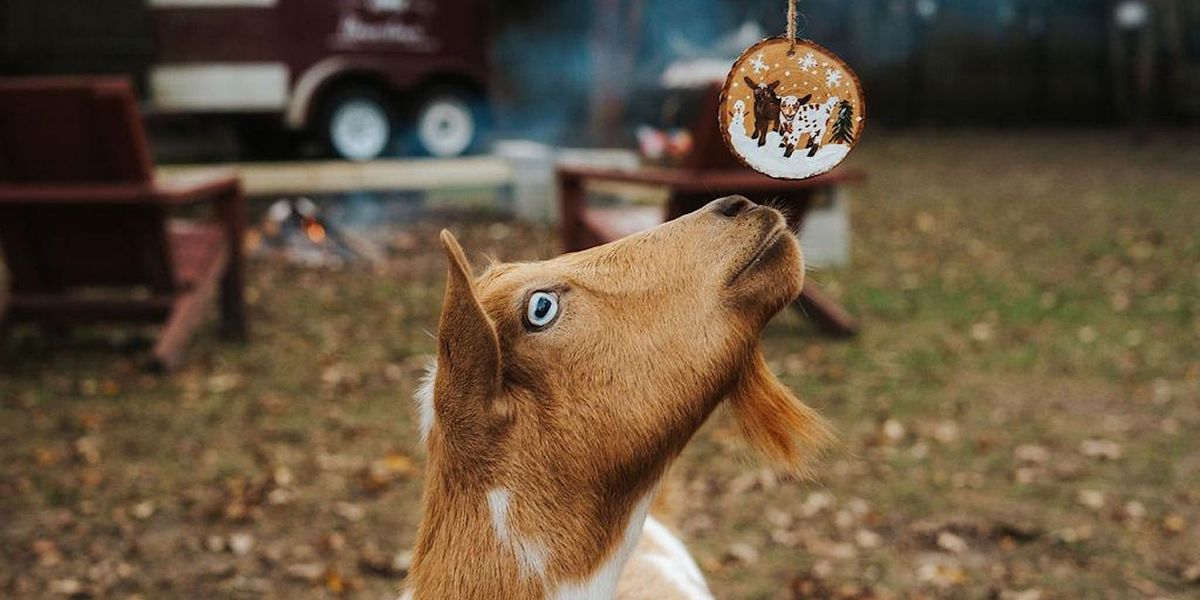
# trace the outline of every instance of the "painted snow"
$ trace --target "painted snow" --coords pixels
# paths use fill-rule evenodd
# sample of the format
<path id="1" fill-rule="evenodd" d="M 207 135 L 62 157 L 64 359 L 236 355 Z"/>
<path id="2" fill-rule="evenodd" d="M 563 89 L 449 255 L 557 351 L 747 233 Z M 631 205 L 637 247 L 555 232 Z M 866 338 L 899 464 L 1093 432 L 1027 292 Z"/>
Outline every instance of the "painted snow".
<path id="1" fill-rule="evenodd" d="M 736 118 L 731 121 L 729 133 L 734 150 L 754 169 L 773 177 L 795 179 L 802 179 L 828 172 L 842 162 L 851 148 L 844 144 L 826 144 L 821 146 L 815 156 L 807 157 L 808 150 L 802 147 L 797 147 L 791 157 L 783 157 L 784 149 L 780 147 L 781 135 L 776 131 L 769 131 L 766 136 L 766 144 L 760 147 L 755 140 L 746 134 L 744 121 L 740 124 Z"/>

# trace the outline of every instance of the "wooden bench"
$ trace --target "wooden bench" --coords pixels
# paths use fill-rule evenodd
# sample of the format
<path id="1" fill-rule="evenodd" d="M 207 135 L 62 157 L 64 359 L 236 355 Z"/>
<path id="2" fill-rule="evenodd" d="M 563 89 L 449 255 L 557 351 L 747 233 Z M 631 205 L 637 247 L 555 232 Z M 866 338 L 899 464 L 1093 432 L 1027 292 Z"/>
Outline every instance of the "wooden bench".
<path id="1" fill-rule="evenodd" d="M 230 175 L 200 176 L 158 182 L 129 82 L 115 78 L 33 78 L 0 80 L 0 244 L 9 273 L 8 296 L 0 302 L 0 334 L 11 322 L 30 321 L 54 327 L 102 321 L 141 321 L 163 323 L 152 353 L 152 366 L 166 371 L 180 365 L 186 343 L 218 293 L 224 332 L 238 339 L 246 338 L 241 240 L 246 226 L 246 205 L 238 179 Z M 175 208 L 207 204 L 212 215 L 206 220 L 175 222 L 168 217 Z"/>
<path id="2" fill-rule="evenodd" d="M 706 91 L 702 110 L 693 129 L 693 149 L 679 168 L 647 167 L 631 170 L 564 166 L 557 169 L 559 192 L 562 243 L 566 251 L 575 251 L 612 241 L 696 210 L 715 198 L 738 193 L 756 202 L 783 208 L 795 230 L 801 231 L 807 214 L 815 206 L 820 194 L 830 193 L 838 186 L 860 182 L 866 178 L 861 171 L 840 167 L 828 173 L 804 180 L 792 181 L 774 179 L 746 168 L 731 155 L 721 136 L 716 116 L 719 109 L 719 86 L 713 86 Z M 615 182 L 667 188 L 669 195 L 665 210 L 657 207 L 594 208 L 587 205 L 587 186 L 588 182 Z M 838 304 L 820 292 L 809 279 L 795 306 L 826 332 L 837 335 L 853 335 L 859 329 L 855 319 Z"/>

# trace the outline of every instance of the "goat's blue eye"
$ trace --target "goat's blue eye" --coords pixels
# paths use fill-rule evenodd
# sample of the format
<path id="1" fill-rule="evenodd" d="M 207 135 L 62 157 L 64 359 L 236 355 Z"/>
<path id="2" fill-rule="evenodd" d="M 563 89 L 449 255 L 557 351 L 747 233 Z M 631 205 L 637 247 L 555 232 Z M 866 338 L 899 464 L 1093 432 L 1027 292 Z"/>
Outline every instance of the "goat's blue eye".
<path id="1" fill-rule="evenodd" d="M 552 292 L 539 291 L 532 294 L 529 298 L 526 315 L 526 322 L 534 328 L 542 328 L 548 326 L 557 317 L 559 309 L 558 296 Z"/>

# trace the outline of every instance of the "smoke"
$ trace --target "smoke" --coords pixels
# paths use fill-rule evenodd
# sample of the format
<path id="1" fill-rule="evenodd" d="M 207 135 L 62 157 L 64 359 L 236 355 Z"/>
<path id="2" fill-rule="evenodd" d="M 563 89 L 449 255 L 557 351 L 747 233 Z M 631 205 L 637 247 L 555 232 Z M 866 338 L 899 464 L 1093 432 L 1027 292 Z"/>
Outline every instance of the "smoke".
<path id="1" fill-rule="evenodd" d="M 803 0 L 799 5 L 798 34 L 833 50 L 854 68 L 868 95 L 872 121 L 897 124 L 932 123 L 968 123 L 1105 122 L 1112 106 L 1107 34 L 1108 4 L 1091 0 L 1048 2 L 1016 0 Z M 501 136 L 530 138 L 553 143 L 593 143 L 588 137 L 590 101 L 596 67 L 591 45 L 596 6 L 625 5 L 639 0 L 573 2 L 542 0 L 543 7 L 522 19 L 506 23 L 497 34 L 498 113 Z M 786 5 L 782 0 L 640 0 L 643 4 L 632 69 L 617 96 L 628 100 L 622 127 L 627 133 L 663 104 L 659 77 L 668 66 L 702 58 L 731 60 L 753 41 L 737 37 L 739 31 L 756 31 L 767 37 L 784 33 Z"/>
<path id="2" fill-rule="evenodd" d="M 594 2 L 554 2 L 516 22 L 506 23 L 495 35 L 495 53 L 497 133 L 502 137 L 520 137 L 551 143 L 585 144 L 591 141 L 587 135 L 589 101 L 597 70 L 593 50 Z M 731 61 L 752 41 L 737 39 L 733 45 L 728 41 L 747 31 L 762 31 L 750 3 L 727 0 L 696 0 L 685 3 L 669 0 L 642 0 L 640 30 L 633 53 L 633 68 L 619 95 L 627 99 L 627 114 L 635 114 L 661 86 L 661 73 L 675 61 L 703 58 L 723 58 Z M 637 123 L 627 122 L 621 125 L 630 129 Z"/>

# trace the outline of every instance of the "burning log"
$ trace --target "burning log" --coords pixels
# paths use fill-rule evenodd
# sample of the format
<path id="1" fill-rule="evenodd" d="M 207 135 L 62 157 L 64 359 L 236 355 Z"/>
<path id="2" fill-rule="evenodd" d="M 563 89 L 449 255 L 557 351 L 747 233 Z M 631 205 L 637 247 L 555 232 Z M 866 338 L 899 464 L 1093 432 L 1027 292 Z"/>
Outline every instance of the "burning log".
<path id="1" fill-rule="evenodd" d="M 309 198 L 302 197 L 294 199 L 282 199 L 272 204 L 268 211 L 262 227 L 264 246 L 279 251 L 290 261 L 311 266 L 330 266 L 353 262 L 366 261 L 378 266 L 384 262 L 384 255 L 375 244 L 348 229 L 340 227 L 325 217 L 322 210 Z"/>

